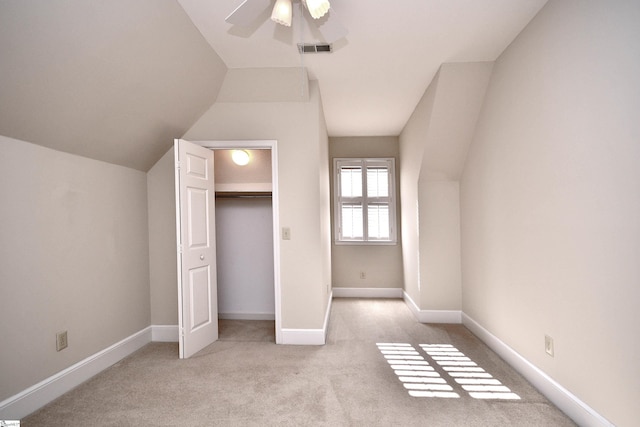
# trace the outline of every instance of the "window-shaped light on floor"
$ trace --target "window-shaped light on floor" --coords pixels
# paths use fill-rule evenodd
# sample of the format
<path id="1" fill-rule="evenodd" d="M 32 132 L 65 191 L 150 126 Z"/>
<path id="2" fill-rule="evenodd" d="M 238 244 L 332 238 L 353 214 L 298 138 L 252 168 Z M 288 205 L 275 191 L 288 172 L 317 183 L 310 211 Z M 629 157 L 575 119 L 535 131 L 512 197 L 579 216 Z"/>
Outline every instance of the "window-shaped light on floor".
<path id="1" fill-rule="evenodd" d="M 378 348 L 398 378 L 400 380 L 410 396 L 415 397 L 456 398 L 461 397 L 453 389 L 429 363 L 424 358 L 414 347 L 406 343 L 377 343 Z"/>
<path id="2" fill-rule="evenodd" d="M 519 396 L 488 373 L 451 344 L 421 344 L 420 347 L 459 385 L 472 397 L 478 399 L 519 400 Z"/>

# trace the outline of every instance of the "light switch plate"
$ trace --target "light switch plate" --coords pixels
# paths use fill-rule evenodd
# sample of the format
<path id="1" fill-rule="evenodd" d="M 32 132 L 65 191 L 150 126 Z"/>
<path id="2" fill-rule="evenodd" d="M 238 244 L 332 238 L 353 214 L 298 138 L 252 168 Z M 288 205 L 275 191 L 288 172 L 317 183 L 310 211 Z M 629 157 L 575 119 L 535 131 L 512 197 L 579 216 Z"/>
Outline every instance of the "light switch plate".
<path id="1" fill-rule="evenodd" d="M 286 227 L 283 227 L 282 230 L 282 239 L 285 240 L 290 240 L 291 238 L 291 233 L 290 228 Z"/>
<path id="2" fill-rule="evenodd" d="M 545 351 L 549 356 L 553 357 L 554 355 L 554 345 L 553 338 L 547 335 L 545 335 Z"/>

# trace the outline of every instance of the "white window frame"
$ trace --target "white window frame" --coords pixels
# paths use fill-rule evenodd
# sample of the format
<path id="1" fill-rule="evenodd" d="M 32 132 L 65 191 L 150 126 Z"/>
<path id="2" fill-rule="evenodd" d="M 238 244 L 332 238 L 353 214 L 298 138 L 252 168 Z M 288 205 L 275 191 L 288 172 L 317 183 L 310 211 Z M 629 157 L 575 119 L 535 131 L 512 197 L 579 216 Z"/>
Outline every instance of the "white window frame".
<path id="1" fill-rule="evenodd" d="M 334 182 L 334 241 L 336 245 L 397 245 L 396 200 L 395 169 L 395 158 L 333 158 Z M 363 211 L 363 238 L 346 238 L 342 236 L 342 203 L 362 203 Z M 389 221 L 390 227 L 388 239 L 369 238 L 368 233 L 368 205 L 381 203 L 389 205 Z M 388 197 L 368 197 L 367 192 L 367 167 L 384 166 L 389 170 L 388 183 Z M 343 197 L 341 193 L 341 182 L 340 169 L 346 166 L 362 167 L 362 197 Z"/>

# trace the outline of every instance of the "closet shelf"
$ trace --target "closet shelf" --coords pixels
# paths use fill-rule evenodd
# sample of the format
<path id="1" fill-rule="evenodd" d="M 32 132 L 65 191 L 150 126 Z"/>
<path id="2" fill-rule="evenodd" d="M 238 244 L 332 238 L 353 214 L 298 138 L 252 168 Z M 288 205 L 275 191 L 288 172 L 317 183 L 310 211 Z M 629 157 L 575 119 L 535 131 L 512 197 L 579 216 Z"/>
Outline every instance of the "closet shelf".
<path id="1" fill-rule="evenodd" d="M 216 191 L 215 196 L 217 198 L 272 198 L 272 192 L 262 191 Z"/>

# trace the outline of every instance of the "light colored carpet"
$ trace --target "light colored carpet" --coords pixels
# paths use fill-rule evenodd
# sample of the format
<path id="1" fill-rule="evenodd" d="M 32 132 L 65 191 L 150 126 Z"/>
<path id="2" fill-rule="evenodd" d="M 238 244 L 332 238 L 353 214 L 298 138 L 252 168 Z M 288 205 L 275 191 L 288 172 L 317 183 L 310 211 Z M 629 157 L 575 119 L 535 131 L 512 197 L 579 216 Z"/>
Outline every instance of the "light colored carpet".
<path id="1" fill-rule="evenodd" d="M 179 360 L 177 343 L 152 343 L 23 420 L 22 426 L 323 426 L 570 426 L 574 424 L 518 374 L 461 325 L 425 325 L 416 322 L 403 302 L 399 300 L 336 299 L 333 303 L 327 344 L 323 346 L 280 346 L 274 344 L 273 322 L 255 321 L 220 321 L 220 340 L 188 360 Z M 520 400 L 486 400 L 473 398 L 420 348 L 420 344 L 451 344 L 518 396 Z M 455 399 L 432 397 L 411 397 L 377 346 L 381 342 L 411 344 L 460 397 Z"/>

